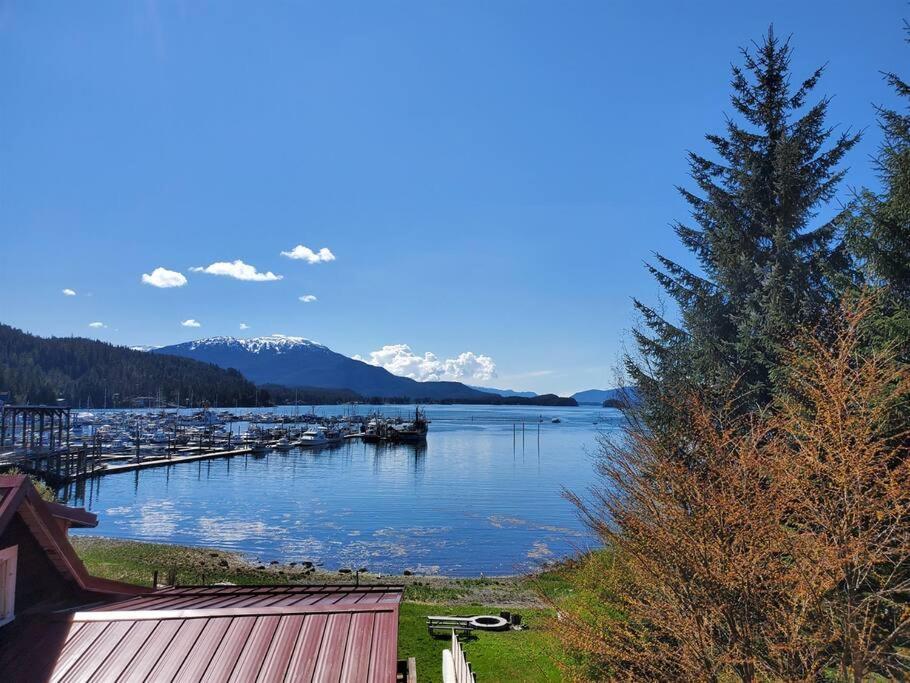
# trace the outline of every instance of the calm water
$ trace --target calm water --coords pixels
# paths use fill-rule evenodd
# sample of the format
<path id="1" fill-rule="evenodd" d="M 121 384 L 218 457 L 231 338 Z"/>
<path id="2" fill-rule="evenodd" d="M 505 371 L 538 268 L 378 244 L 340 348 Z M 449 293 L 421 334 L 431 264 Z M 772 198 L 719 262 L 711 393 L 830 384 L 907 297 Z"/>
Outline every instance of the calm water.
<path id="1" fill-rule="evenodd" d="M 593 481 L 592 455 L 598 430 L 609 431 L 619 427 L 619 412 L 592 407 L 544 408 L 481 406 L 431 406 L 426 410 L 431 423 L 426 447 L 369 445 L 353 439 L 333 448 L 210 460 L 101 477 L 63 493 L 71 504 L 83 505 L 99 515 L 99 527 L 81 533 L 141 540 L 216 547 L 238 551 L 260 560 L 313 561 L 331 569 L 364 566 L 379 572 L 411 571 L 452 575 L 502 574 L 519 572 L 590 546 L 592 542 L 561 493 L 563 487 L 580 491 Z M 322 414 L 339 414 L 341 406 L 316 408 Z M 405 413 L 409 408 L 383 407 L 385 414 Z M 537 415 L 544 416 L 538 440 Z"/>

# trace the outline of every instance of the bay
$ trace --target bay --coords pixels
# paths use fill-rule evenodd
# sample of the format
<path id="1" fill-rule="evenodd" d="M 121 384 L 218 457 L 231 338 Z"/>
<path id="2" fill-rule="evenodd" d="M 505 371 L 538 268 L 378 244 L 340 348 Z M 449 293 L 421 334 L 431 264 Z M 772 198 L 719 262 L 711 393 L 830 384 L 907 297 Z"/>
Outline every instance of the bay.
<path id="1" fill-rule="evenodd" d="M 618 411 L 592 406 L 569 408 L 455 405 L 426 407 L 430 425 L 426 447 L 373 445 L 351 439 L 335 447 L 223 458 L 103 476 L 59 491 L 68 504 L 85 506 L 100 517 L 97 528 L 72 533 L 195 546 L 210 546 L 240 552 L 257 561 L 311 561 L 328 569 L 367 567 L 371 572 L 398 573 L 404 571 L 455 576 L 500 575 L 524 572 L 587 549 L 596 543 L 562 495 L 564 488 L 583 493 L 594 480 L 592 457 L 598 433 L 618 430 L 622 421 Z M 360 411 L 406 416 L 413 408 L 406 406 L 359 407 Z M 315 409 L 319 415 L 338 415 L 345 407 L 323 405 Z"/>

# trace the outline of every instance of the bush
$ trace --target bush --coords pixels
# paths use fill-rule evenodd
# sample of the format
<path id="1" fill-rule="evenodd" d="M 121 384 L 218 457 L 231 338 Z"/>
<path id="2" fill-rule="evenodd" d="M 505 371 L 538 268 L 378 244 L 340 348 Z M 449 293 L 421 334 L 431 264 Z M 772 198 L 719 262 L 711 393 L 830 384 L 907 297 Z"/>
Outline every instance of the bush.
<path id="1" fill-rule="evenodd" d="M 709 410 L 694 396 L 678 409 L 685 416 L 686 432 L 668 440 L 631 421 L 622 442 L 603 441 L 598 466 L 603 481 L 587 500 L 568 494 L 612 552 L 596 561 L 596 580 L 589 571 L 576 581 L 588 599 L 564 605 L 558 635 L 575 658 L 567 673 L 580 678 L 620 677 L 647 680 L 815 680 L 826 675 L 858 681 L 872 674 L 898 678 L 907 673 L 910 572 L 910 469 L 906 428 L 895 436 L 893 416 L 910 392 L 910 374 L 891 349 L 868 350 L 860 344 L 860 329 L 870 306 L 843 312 L 833 336 L 802 335 L 784 355 L 785 392 L 765 414 L 741 415 L 734 410 L 736 387 L 731 387 L 726 408 Z"/>

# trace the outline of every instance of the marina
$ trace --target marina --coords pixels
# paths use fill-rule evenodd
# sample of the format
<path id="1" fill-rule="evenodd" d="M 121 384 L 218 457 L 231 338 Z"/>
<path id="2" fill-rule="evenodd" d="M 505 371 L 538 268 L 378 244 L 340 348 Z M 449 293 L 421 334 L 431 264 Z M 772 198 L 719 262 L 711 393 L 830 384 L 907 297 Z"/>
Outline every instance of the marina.
<path id="1" fill-rule="evenodd" d="M 458 576 L 508 574 L 524 571 L 582 550 L 592 541 L 570 505 L 561 497 L 564 488 L 583 492 L 594 480 L 590 460 L 598 435 L 619 427 L 620 413 L 595 407 L 549 409 L 544 415 L 514 406 L 430 406 L 425 410 L 429 428 L 425 443 L 369 442 L 355 436 L 312 448 L 280 444 L 281 430 L 304 430 L 292 407 L 232 414 L 253 419 L 225 423 L 233 444 L 239 436 L 260 428 L 279 438 L 258 453 L 246 445 L 229 452 L 202 452 L 144 458 L 141 467 L 127 460 L 108 464 L 106 476 L 85 477 L 59 486 L 60 500 L 99 513 L 99 527 L 84 533 L 128 539 L 235 550 L 263 563 L 310 561 L 329 570 L 364 567 L 383 573 L 405 571 Z M 414 417 L 414 407 L 379 406 L 351 423 L 366 426 L 372 419 L 405 425 Z M 317 406 L 309 424 L 329 425 L 343 411 L 337 406 Z"/>
<path id="2" fill-rule="evenodd" d="M 380 414 L 332 416 L 298 412 L 252 411 L 237 413 L 225 410 L 148 410 L 78 411 L 73 415 L 71 409 L 51 406 L 4 406 L 0 426 L 0 467 L 14 466 L 59 485 L 85 478 L 194 461 L 255 453 L 261 454 L 271 450 L 315 449 L 338 444 L 347 439 L 360 439 L 372 443 L 425 443 L 429 424 L 419 406 L 407 418 Z"/>

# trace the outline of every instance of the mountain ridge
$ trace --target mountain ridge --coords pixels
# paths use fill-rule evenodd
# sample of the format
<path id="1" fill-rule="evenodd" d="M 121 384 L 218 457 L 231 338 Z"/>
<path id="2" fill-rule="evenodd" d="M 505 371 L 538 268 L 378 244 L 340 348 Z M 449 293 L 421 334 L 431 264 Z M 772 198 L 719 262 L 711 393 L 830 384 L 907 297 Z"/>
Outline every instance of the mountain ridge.
<path id="1" fill-rule="evenodd" d="M 268 335 L 249 338 L 227 337 L 211 337 L 153 349 L 151 353 L 173 355 L 208 362 L 223 368 L 232 368 L 257 384 L 276 384 L 288 387 L 302 386 L 332 389 L 347 389 L 368 397 L 441 400 L 460 399 L 481 399 L 489 395 L 459 382 L 447 381 L 422 382 L 392 374 L 383 368 L 344 356 L 323 345 L 305 338 L 285 335 Z"/>
<path id="2" fill-rule="evenodd" d="M 499 389 L 490 387 L 486 387 L 474 385 L 466 385 L 471 388 L 483 392 L 498 395 L 505 397 L 534 398 L 538 396 L 537 393 L 530 391 L 518 391 L 506 389 Z"/>
<path id="3" fill-rule="evenodd" d="M 604 401 L 609 400 L 613 401 L 622 399 L 631 389 L 628 387 L 619 387 L 611 389 L 593 389 L 585 390 L 574 393 L 571 397 L 575 399 L 580 404 L 603 404 Z"/>

